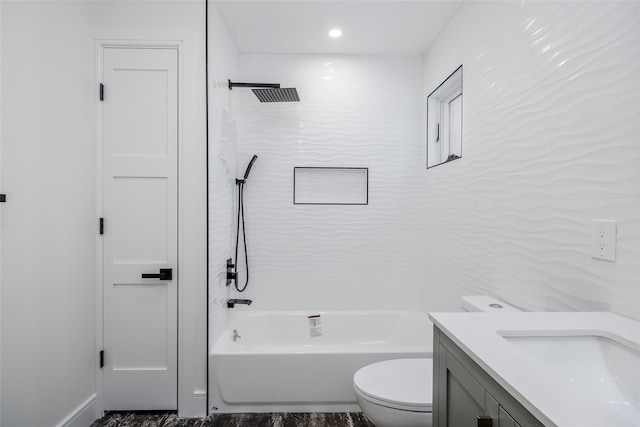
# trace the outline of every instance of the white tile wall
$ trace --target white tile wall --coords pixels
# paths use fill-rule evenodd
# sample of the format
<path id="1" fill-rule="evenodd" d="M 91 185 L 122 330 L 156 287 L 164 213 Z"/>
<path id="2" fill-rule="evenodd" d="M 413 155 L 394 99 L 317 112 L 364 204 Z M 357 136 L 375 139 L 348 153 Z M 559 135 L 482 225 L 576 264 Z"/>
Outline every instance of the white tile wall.
<path id="1" fill-rule="evenodd" d="M 461 295 L 479 293 L 499 296 L 519 307 L 531 310 L 609 310 L 640 319 L 640 3 L 628 2 L 466 2 L 423 58 L 415 57 L 337 55 L 237 55 L 223 23 L 215 30 L 210 95 L 210 198 L 211 338 L 216 338 L 226 322 L 225 298 L 236 294 L 224 286 L 224 260 L 233 252 L 234 178 L 240 175 L 253 154 L 259 155 L 245 189 L 251 281 L 243 297 L 254 299 L 254 309 L 316 310 L 329 309 L 404 308 L 431 311 L 457 310 Z M 464 63 L 464 102 L 463 159 L 425 171 L 424 106 L 427 94 L 459 65 Z M 348 166 L 369 168 L 369 206 L 308 206 L 292 204 L 293 166 Z M 594 260 L 589 256 L 590 226 L 593 218 L 610 218 L 618 221 L 618 257 L 615 263 Z M 226 89 L 227 77 L 239 81 L 274 82 L 299 89 L 301 103 L 260 104 L 248 89 Z"/>
<path id="2" fill-rule="evenodd" d="M 467 293 L 486 293 L 501 296 L 515 305 L 532 310 L 609 310 L 640 319 L 640 78 L 640 3 L 628 2 L 466 2 L 425 56 L 425 83 L 429 91 L 460 64 L 464 64 L 464 102 L 463 159 L 427 172 L 424 218 L 428 240 L 424 257 L 429 285 L 425 287 L 425 308 L 431 310 L 454 309 L 459 295 Z M 608 218 L 618 221 L 618 256 L 615 263 L 591 259 L 589 252 L 591 219 Z"/>
<path id="3" fill-rule="evenodd" d="M 253 153 L 259 155 L 245 189 L 247 226 L 251 279 L 246 296 L 253 299 L 255 308 L 294 310 L 393 308 L 417 309 L 420 305 L 420 287 L 424 274 L 420 255 L 423 251 L 422 179 L 416 179 L 424 174 L 424 145 L 421 140 L 422 57 L 416 56 L 240 55 L 241 80 L 252 82 L 275 82 L 287 87 L 297 87 L 301 103 L 261 104 L 248 89 L 243 92 L 234 90 L 233 101 L 240 104 L 239 128 L 240 166 L 242 171 Z M 369 167 L 369 204 L 364 206 L 293 205 L 293 166 Z"/>

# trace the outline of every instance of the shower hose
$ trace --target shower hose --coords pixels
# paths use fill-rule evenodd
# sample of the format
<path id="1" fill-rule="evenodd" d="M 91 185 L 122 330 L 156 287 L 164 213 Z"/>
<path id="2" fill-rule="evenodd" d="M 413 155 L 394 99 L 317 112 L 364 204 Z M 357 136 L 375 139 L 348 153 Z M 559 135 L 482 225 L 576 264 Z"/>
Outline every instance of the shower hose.
<path id="1" fill-rule="evenodd" d="M 237 227 L 235 253 L 235 260 L 236 260 L 234 268 L 235 282 L 234 280 L 235 287 L 238 292 L 242 292 L 247 288 L 249 281 L 249 270 L 246 238 L 244 212 L 244 197 L 243 193 L 244 187 L 244 182 L 242 181 L 237 183 L 239 187 L 238 192 L 238 204 Z M 238 276 L 237 272 L 239 260 L 238 255 L 239 244 L 240 228 L 242 228 L 245 264 L 246 279 L 243 287 L 238 286 Z"/>

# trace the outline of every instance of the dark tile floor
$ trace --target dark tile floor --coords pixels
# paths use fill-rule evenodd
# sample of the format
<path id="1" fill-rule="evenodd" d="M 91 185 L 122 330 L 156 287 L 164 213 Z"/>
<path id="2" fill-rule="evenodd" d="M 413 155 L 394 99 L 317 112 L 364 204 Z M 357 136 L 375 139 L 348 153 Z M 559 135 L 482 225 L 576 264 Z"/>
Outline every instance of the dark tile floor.
<path id="1" fill-rule="evenodd" d="M 93 423 L 91 427 L 242 427 L 375 427 L 360 413 L 277 413 L 255 414 L 222 414 L 212 415 L 203 419 L 179 419 L 175 413 L 158 412 L 152 413 L 111 412 Z"/>

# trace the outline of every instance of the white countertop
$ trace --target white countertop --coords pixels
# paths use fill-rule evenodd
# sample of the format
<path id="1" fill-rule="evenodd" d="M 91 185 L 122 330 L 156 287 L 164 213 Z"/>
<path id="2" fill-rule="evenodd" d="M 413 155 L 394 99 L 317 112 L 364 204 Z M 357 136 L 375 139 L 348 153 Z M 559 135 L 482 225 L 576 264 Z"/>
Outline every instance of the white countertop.
<path id="1" fill-rule="evenodd" d="M 601 312 L 532 312 L 466 313 L 430 313 L 429 317 L 438 328 L 463 350 L 496 381 L 546 426 L 569 427 L 619 427 L 640 426 L 640 419 L 634 424 L 624 419 L 605 404 L 598 401 L 586 391 L 563 378 L 527 353 L 505 339 L 502 335 L 534 336 L 538 335 L 553 336 L 597 335 L 616 339 L 636 350 L 640 350 L 640 322 L 613 313 Z"/>

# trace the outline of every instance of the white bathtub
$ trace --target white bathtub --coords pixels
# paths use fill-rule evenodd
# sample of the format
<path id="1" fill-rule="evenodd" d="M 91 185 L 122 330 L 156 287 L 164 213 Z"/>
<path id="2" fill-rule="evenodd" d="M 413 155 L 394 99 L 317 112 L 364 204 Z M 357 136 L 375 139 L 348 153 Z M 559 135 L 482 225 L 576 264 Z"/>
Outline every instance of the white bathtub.
<path id="1" fill-rule="evenodd" d="M 272 412 L 359 411 L 352 385 L 353 375 L 359 368 L 378 361 L 400 358 L 432 357 L 432 325 L 425 313 L 409 311 L 373 311 L 277 312 L 237 310 L 232 313 L 228 328 L 214 345 L 210 354 L 210 361 L 212 373 L 210 388 L 210 405 L 213 412 Z M 240 337 L 233 341 L 234 329 Z"/>

